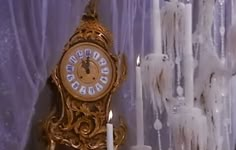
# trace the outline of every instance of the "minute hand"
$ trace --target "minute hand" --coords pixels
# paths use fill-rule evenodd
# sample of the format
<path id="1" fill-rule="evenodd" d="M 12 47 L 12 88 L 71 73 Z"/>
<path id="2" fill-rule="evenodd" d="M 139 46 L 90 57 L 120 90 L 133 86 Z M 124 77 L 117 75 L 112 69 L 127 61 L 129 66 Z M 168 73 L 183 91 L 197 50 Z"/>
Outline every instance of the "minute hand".
<path id="1" fill-rule="evenodd" d="M 90 72 L 90 62 L 89 57 L 87 57 L 86 62 L 86 73 L 89 74 Z"/>

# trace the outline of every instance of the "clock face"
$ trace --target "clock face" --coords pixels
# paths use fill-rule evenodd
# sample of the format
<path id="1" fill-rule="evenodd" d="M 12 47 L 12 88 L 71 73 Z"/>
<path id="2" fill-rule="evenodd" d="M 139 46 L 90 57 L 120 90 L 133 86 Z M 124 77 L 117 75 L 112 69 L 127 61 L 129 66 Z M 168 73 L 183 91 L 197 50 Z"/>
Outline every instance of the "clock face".
<path id="1" fill-rule="evenodd" d="M 68 50 L 63 57 L 61 61 L 60 68 L 60 75 L 64 86 L 71 95 L 81 100 L 86 101 L 94 101 L 99 99 L 107 94 L 111 89 L 113 85 L 115 77 L 115 68 L 110 56 L 104 49 L 99 46 L 95 44 L 89 43 L 80 43 L 73 47 Z"/>

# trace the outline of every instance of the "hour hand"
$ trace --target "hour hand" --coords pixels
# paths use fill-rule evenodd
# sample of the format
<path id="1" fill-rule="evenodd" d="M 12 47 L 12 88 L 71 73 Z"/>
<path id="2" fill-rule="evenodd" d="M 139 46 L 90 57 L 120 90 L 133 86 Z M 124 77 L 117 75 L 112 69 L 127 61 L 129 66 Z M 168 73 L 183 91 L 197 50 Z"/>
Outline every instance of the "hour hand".
<path id="1" fill-rule="evenodd" d="M 89 57 L 88 56 L 86 59 L 86 63 L 89 69 L 90 63 Z"/>
<path id="2" fill-rule="evenodd" d="M 85 61 L 83 59 L 82 62 L 82 66 L 86 71 L 86 68 L 87 66 Z"/>
<path id="3" fill-rule="evenodd" d="M 90 62 L 89 57 L 87 57 L 86 62 L 87 69 L 86 72 L 88 75 L 90 72 Z"/>
<path id="4" fill-rule="evenodd" d="M 84 61 L 86 60 L 82 60 L 82 66 L 85 70 L 88 75 L 90 72 L 89 68 L 89 64 L 88 60 Z"/>

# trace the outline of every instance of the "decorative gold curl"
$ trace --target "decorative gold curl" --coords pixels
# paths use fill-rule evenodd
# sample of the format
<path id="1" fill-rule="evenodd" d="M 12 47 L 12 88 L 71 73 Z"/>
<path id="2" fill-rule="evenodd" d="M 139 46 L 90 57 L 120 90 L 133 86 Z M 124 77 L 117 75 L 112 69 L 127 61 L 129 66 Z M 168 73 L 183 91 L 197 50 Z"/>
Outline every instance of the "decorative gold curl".
<path id="1" fill-rule="evenodd" d="M 58 74 L 57 68 L 52 75 L 53 82 L 58 89 L 61 101 L 59 101 L 60 108 L 54 109 L 44 124 L 44 130 L 47 137 L 50 145 L 47 150 L 51 150 L 55 149 L 56 143 L 63 144 L 67 145 L 76 149 L 87 150 L 91 150 L 100 149 L 98 150 L 106 149 L 106 126 L 111 96 L 109 94 L 100 100 L 93 102 L 83 102 L 76 99 L 67 93 L 68 92 L 64 89 Z M 114 143 L 117 150 L 118 146 L 125 140 L 126 127 L 122 119 L 120 122 L 120 126 L 114 130 Z"/>

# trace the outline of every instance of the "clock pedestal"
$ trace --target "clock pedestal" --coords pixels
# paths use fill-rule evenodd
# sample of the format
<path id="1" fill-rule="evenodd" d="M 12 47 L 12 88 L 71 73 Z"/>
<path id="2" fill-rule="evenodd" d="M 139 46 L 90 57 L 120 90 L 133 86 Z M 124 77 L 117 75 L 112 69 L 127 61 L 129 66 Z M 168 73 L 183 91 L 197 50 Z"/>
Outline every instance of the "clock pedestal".
<path id="1" fill-rule="evenodd" d="M 48 142 L 48 150 L 52 150 L 56 149 L 56 144 L 63 144 L 75 149 L 82 150 L 105 150 L 107 145 L 106 138 L 106 131 L 107 133 L 106 125 L 108 121 L 108 114 L 110 110 L 111 95 L 117 88 L 126 75 L 126 65 L 124 57 L 120 58 L 112 54 L 111 50 L 112 48 L 112 40 L 110 32 L 99 23 L 95 9 L 95 4 L 96 0 L 91 0 L 89 4 L 86 8 L 86 12 L 82 19 L 81 23 L 66 45 L 64 53 L 60 61 L 51 76 L 57 92 L 57 100 L 54 108 L 51 113 L 45 121 L 43 126 L 44 134 Z M 126 125 L 121 119 L 118 127 L 114 129 L 114 145 L 116 149 L 123 143 L 126 135 Z M 95 52 L 98 52 L 101 56 L 100 60 L 106 60 L 107 66 L 102 65 L 106 63 L 101 63 L 94 58 Z M 86 80 L 80 78 L 81 71 L 85 73 L 83 75 Z M 74 69 L 66 69 L 67 65 L 71 65 Z M 91 48 L 91 55 L 86 52 L 88 48 Z M 90 80 L 90 75 L 95 75 L 91 80 L 94 80 L 95 84 Z M 82 50 L 82 53 L 77 53 L 77 49 Z M 79 57 L 84 51 L 84 57 Z M 103 86 L 95 86 L 100 83 Z M 104 68 L 109 71 L 103 72 Z M 86 44 L 85 48 L 80 46 Z M 94 89 L 92 93 L 89 89 Z M 96 71 L 96 75 L 92 73 Z M 90 60 L 91 58 L 91 62 L 87 62 Z"/>

